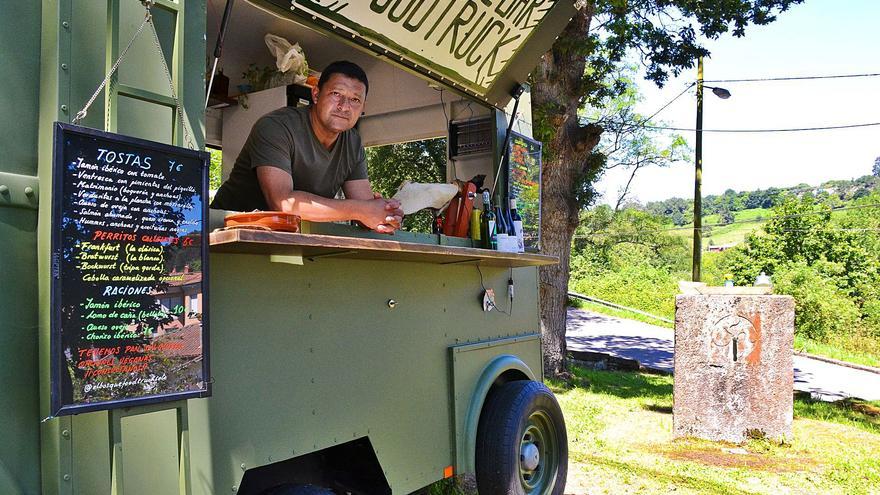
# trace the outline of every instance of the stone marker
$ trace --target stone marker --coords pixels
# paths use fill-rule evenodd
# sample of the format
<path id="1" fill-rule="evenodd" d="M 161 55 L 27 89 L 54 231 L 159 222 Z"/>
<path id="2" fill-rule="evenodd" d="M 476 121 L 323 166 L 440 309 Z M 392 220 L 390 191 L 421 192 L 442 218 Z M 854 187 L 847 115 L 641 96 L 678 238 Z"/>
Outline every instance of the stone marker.
<path id="1" fill-rule="evenodd" d="M 720 295 L 678 295 L 676 299 L 674 364 L 674 401 L 673 414 L 674 434 L 677 438 L 686 436 L 740 443 L 750 436 L 762 436 L 778 440 L 791 440 L 793 412 L 793 362 L 794 300 L 790 296 Z"/>

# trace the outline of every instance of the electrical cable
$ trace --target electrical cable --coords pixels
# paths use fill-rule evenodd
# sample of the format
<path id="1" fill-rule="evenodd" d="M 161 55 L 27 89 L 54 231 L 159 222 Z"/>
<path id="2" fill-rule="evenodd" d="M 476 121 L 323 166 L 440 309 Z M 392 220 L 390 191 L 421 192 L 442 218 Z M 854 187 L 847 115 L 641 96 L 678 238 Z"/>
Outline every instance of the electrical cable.
<path id="1" fill-rule="evenodd" d="M 649 121 L 658 114 L 664 110 L 675 101 L 680 97 L 686 93 L 689 89 L 693 87 L 697 83 L 691 83 L 680 93 L 669 101 L 658 110 L 653 113 L 653 114 L 642 121 L 645 122 Z"/>
<path id="2" fill-rule="evenodd" d="M 495 304 L 494 300 L 489 302 L 490 306 L 499 312 L 509 317 L 512 315 L 512 298 L 509 312 L 504 311 Z M 484 284 L 483 275 L 479 264 L 474 265 L 477 269 L 479 274 L 480 280 L 480 284 L 484 294 L 488 291 Z M 512 286 L 512 268 L 510 277 L 509 281 Z"/>
<path id="3" fill-rule="evenodd" d="M 704 80 L 704 82 L 717 83 L 740 82 L 756 82 L 779 81 L 804 80 L 817 80 L 826 79 L 849 78 L 872 77 L 880 76 L 880 73 L 864 73 L 860 74 L 849 74 L 835 75 L 813 76 L 802 76 L 780 77 L 758 78 L 726 79 L 708 80 Z"/>
<path id="4" fill-rule="evenodd" d="M 770 133 L 793 132 L 809 131 L 832 130 L 869 127 L 874 126 L 880 126 L 880 122 L 872 122 L 870 123 L 850 124 L 844 125 L 817 127 L 795 128 L 761 129 L 701 129 L 700 132 L 729 133 Z M 620 123 L 625 126 L 627 125 L 638 126 L 649 129 L 662 130 L 687 131 L 696 132 L 698 129 L 666 126 L 657 126 Z"/>

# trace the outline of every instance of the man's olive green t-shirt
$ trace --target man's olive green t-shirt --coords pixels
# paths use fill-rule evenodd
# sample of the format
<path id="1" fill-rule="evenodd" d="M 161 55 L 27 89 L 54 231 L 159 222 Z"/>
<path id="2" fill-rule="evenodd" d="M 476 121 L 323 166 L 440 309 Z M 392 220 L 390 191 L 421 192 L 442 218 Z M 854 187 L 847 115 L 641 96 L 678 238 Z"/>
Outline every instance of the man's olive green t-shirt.
<path id="1" fill-rule="evenodd" d="M 327 150 L 317 139 L 311 127 L 308 107 L 285 107 L 266 114 L 256 122 L 235 163 L 229 178 L 219 189 L 211 205 L 212 208 L 240 211 L 265 210 L 269 209 L 257 178 L 256 169 L 262 166 L 281 168 L 292 176 L 294 191 L 304 191 L 332 199 L 346 181 L 368 178 L 365 154 L 358 131 L 351 129 L 340 134 L 331 150 Z"/>

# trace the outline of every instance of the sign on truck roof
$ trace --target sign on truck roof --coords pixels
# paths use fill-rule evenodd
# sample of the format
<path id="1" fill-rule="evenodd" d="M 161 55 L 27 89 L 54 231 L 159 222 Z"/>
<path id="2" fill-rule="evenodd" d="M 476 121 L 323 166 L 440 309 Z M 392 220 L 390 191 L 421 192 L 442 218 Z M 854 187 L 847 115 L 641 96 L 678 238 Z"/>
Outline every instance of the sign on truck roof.
<path id="1" fill-rule="evenodd" d="M 286 10 L 302 21 L 329 31 L 437 81 L 470 94 L 499 107 L 506 104 L 514 87 L 523 82 L 536 64 L 539 56 L 549 49 L 559 32 L 564 28 L 574 11 L 573 0 L 262 0 L 267 3 Z"/>

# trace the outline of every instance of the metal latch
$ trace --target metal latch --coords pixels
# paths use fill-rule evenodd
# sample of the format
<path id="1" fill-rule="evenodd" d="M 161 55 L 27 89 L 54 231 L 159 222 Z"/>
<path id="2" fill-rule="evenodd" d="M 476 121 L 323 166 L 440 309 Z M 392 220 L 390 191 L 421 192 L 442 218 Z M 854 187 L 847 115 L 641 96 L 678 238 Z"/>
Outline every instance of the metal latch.
<path id="1" fill-rule="evenodd" d="M 39 189 L 39 177 L 0 172 L 0 206 L 15 207 L 31 209 L 38 209 Z"/>

